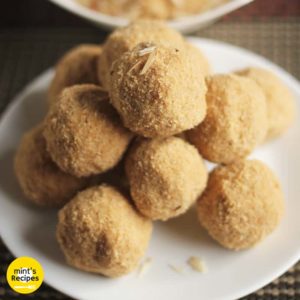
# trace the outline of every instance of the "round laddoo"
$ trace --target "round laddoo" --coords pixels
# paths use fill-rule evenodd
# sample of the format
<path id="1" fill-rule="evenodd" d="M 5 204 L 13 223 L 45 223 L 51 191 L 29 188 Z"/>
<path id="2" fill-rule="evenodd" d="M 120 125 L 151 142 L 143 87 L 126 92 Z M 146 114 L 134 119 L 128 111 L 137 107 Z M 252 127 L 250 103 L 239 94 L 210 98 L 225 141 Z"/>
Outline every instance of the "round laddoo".
<path id="1" fill-rule="evenodd" d="M 100 85 L 100 82 L 98 78 L 97 66 L 100 55 L 103 49 L 99 46 L 88 44 L 83 44 L 72 49 L 65 54 L 59 61 L 56 66 L 55 70 L 55 74 L 48 91 L 48 102 L 50 105 L 56 102 L 62 90 L 67 87 L 78 84 L 83 84 L 87 83 Z"/>
<path id="2" fill-rule="evenodd" d="M 195 70 L 201 70 L 204 76 L 208 76 L 211 72 L 211 67 L 208 60 L 199 48 L 188 42 L 186 44 L 186 48 L 187 54 L 192 62 L 194 67 L 197 69 Z"/>
<path id="3" fill-rule="evenodd" d="M 125 159 L 122 159 L 115 167 L 105 172 L 92 177 L 90 180 L 89 186 L 93 186 L 103 184 L 107 184 L 115 187 L 126 196 L 130 197 L 128 180 L 125 173 Z"/>
<path id="4" fill-rule="evenodd" d="M 44 135 L 47 142 L 47 148 L 52 158 L 63 171 L 79 177 L 102 173 L 114 167 L 121 159 L 133 135 L 123 127 L 117 113 L 108 101 L 107 95 L 101 88 L 94 85 L 87 84 L 85 85 L 77 85 L 64 89 L 59 99 L 52 108 L 46 117 Z"/>
<path id="5" fill-rule="evenodd" d="M 215 75 L 207 78 L 206 82 L 208 91 L 206 95 L 207 109 L 207 115 L 203 122 L 195 128 L 187 132 L 189 141 L 194 144 L 204 158 L 213 162 L 227 164 L 247 156 L 262 142 L 265 137 L 267 129 L 267 116 L 265 96 L 260 88 L 253 80 L 235 75 Z"/>
<path id="6" fill-rule="evenodd" d="M 152 232 L 152 222 L 139 214 L 130 204 L 124 196 L 113 187 L 106 185 L 102 185 L 87 189 L 79 193 L 66 205 L 59 211 L 59 215 L 57 229 L 57 239 L 68 263 L 72 266 L 85 271 L 97 273 L 110 277 L 116 277 L 124 275 L 135 269 L 146 251 Z"/>
<path id="7" fill-rule="evenodd" d="M 163 139 L 156 139 L 150 140 L 144 139 L 138 140 L 129 152 L 125 162 L 125 169 L 129 183 L 131 196 L 138 210 L 147 217 L 154 220 L 166 220 L 185 213 L 196 200 L 205 188 L 207 181 L 207 171 L 203 161 L 196 148 L 179 138 L 174 137 Z"/>
<path id="8" fill-rule="evenodd" d="M 36 205 L 44 207 L 61 207 L 73 197 L 76 193 L 87 185 L 87 179 L 81 179 L 65 173 L 58 168 L 56 164 L 52 161 L 46 149 L 46 143 L 42 133 L 43 131 L 43 125 L 41 124 L 31 130 L 24 135 L 15 156 L 14 167 L 17 178 L 20 185 L 26 198 Z"/>
<path id="9" fill-rule="evenodd" d="M 207 187 L 205 191 L 199 199 L 197 203 L 197 209 L 200 222 L 212 237 L 224 247 L 235 250 L 239 250 L 249 248 L 261 241 L 275 229 L 279 223 L 282 217 L 284 209 L 284 197 L 278 180 L 274 174 L 266 165 L 261 162 L 256 160 L 250 161 L 241 161 L 225 166 L 219 166 L 210 174 Z"/>
<path id="10" fill-rule="evenodd" d="M 286 85 L 282 82 L 280 78 L 270 71 L 259 68 L 249 68 L 236 72 L 238 75 L 253 79 L 261 88 L 265 95 L 267 105 L 268 127 L 266 138 L 268 140 L 275 138 L 283 134 L 291 125 L 295 118 L 296 113 L 295 100 L 292 94 Z"/>
<path id="11" fill-rule="evenodd" d="M 199 69 L 195 68 L 186 51 L 172 47 L 160 46 L 146 43 L 142 43 L 132 50 L 125 53 L 117 60 L 114 63 L 112 69 L 112 85 L 110 90 L 111 102 L 119 113 L 125 126 L 135 133 L 150 138 L 172 136 L 197 125 L 204 119 L 206 112 L 206 103 L 205 99 L 206 87 L 203 72 Z"/>
<path id="12" fill-rule="evenodd" d="M 180 33 L 166 26 L 165 23 L 158 21 L 142 20 L 138 20 L 125 27 L 120 28 L 116 30 L 111 34 L 110 34 L 103 47 L 103 51 L 98 60 L 98 76 L 102 83 L 105 89 L 109 90 L 110 84 L 110 73 L 113 62 L 119 58 L 124 53 L 134 48 L 139 44 L 143 42 L 155 43 L 159 45 L 172 46 L 179 49 L 184 48 L 185 44 L 185 41 Z"/>

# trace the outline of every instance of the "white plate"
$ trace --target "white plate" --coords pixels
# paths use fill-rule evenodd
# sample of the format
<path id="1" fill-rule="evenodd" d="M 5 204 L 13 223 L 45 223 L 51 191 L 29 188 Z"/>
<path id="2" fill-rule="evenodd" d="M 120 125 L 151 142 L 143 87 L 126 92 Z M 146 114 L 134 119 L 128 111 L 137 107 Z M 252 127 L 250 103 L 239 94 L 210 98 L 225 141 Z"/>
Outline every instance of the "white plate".
<path id="1" fill-rule="evenodd" d="M 230 0 L 229 2 L 207 11 L 196 15 L 179 18 L 167 22 L 169 26 L 181 32 L 186 33 L 191 32 L 208 25 L 225 15 L 253 1 L 254 0 Z M 76 0 L 50 0 L 50 1 L 74 14 L 91 22 L 95 24 L 100 27 L 110 30 L 114 29 L 118 27 L 128 25 L 128 20 L 124 18 L 111 16 L 92 10 L 76 2 Z"/>
<path id="2" fill-rule="evenodd" d="M 25 204 L 12 170 L 12 162 L 15 150 L 22 134 L 42 119 L 46 111 L 45 98 L 46 90 L 53 75 L 53 71 L 49 70 L 32 82 L 12 103 L 4 115 L 0 127 L 0 159 L 1 163 L 0 198 L 0 233 L 5 243 L 15 256 L 30 256 L 39 260 L 45 271 L 45 281 L 55 288 L 77 299 L 104 300 L 119 299 L 121 294 L 123 300 L 181 299 L 198 300 L 231 299 L 240 297 L 254 291 L 273 280 L 297 262 L 300 256 L 300 187 L 299 183 L 300 173 L 300 127 L 299 120 L 289 132 L 280 139 L 258 149 L 253 156 L 266 162 L 280 177 L 286 197 L 286 212 L 281 225 L 273 234 L 255 248 L 247 251 L 235 252 L 229 251 L 219 246 L 201 229 L 196 220 L 195 211 L 191 210 L 188 214 L 165 223 L 156 222 L 153 236 L 147 255 L 153 258 L 153 265 L 144 277 L 138 278 L 136 273 L 114 280 L 76 270 L 66 265 L 55 239 L 56 211 L 38 209 Z M 300 103 L 300 85 L 295 79 L 278 67 L 264 59 L 245 50 L 214 41 L 193 38 L 191 41 L 196 45 L 201 47 L 212 63 L 215 71 L 226 72 L 249 65 L 267 68 L 277 73 L 291 89 Z M 204 259 L 208 269 L 207 274 L 200 274 L 189 269 L 185 262 L 192 255 L 198 256 Z M 167 265 L 185 266 L 185 274 L 174 273 Z"/>

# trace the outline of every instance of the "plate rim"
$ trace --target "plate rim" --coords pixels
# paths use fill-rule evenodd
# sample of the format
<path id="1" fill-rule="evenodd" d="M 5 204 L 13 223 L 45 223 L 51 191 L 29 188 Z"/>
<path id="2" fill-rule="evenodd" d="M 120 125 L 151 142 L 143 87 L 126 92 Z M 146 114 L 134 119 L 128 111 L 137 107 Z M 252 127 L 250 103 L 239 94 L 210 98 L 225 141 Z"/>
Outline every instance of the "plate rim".
<path id="1" fill-rule="evenodd" d="M 213 21 L 254 1 L 255 0 L 230 0 L 229 2 L 220 5 L 208 11 L 189 16 L 184 17 L 171 20 L 166 20 L 166 23 L 170 26 L 182 32 L 188 32 L 200 27 Z M 113 16 L 99 12 L 95 11 L 84 6 L 74 0 L 48 0 L 58 6 L 77 16 L 101 26 L 107 29 L 114 29 L 120 26 L 124 26 L 128 24 L 129 20 L 123 17 Z"/>

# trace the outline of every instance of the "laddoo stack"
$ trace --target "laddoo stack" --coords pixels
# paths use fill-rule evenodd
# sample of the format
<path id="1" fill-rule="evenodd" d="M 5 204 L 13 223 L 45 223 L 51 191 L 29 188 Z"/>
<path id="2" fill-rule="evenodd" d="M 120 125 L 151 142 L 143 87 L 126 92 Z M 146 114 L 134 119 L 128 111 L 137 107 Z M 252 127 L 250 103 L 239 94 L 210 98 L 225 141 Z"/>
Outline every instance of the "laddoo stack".
<path id="1" fill-rule="evenodd" d="M 284 133 L 295 118 L 294 98 L 277 76 L 266 70 L 251 67 L 231 74 L 212 74 L 208 61 L 199 49 L 190 44 L 177 32 L 169 28 L 162 22 L 140 20 L 113 32 L 103 45 L 82 45 L 71 50 L 58 63 L 48 96 L 49 111 L 42 123 L 24 135 L 15 157 L 15 170 L 21 187 L 27 199 L 38 206 L 60 208 L 57 229 L 57 239 L 68 263 L 79 269 L 112 277 L 122 276 L 135 269 L 146 252 L 152 233 L 152 221 L 165 221 L 183 214 L 195 204 L 200 223 L 215 240 L 226 248 L 236 250 L 249 248 L 261 241 L 275 229 L 280 222 L 284 209 L 284 198 L 278 179 L 264 163 L 256 160 L 247 160 L 247 156 L 263 143 Z M 204 159 L 218 164 L 209 175 Z M 115 181 L 110 179 L 113 173 L 118 174 Z"/>

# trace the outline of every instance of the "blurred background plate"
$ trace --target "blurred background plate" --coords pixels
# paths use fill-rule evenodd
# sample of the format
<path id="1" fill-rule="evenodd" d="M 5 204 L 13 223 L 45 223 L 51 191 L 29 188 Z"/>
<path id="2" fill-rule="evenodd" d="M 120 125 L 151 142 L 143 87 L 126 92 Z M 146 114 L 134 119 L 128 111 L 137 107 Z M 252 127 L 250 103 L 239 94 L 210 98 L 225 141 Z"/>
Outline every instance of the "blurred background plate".
<path id="1" fill-rule="evenodd" d="M 216 21 L 223 16 L 253 1 L 254 0 L 229 0 L 228 2 L 220 5 L 214 8 L 199 14 L 194 15 L 176 19 L 168 21 L 169 26 L 183 33 L 191 32 L 203 27 L 207 26 Z M 90 9 L 78 3 L 74 0 L 48 0 L 67 10 L 72 13 L 89 21 L 93 23 L 98 26 L 107 30 L 112 30 L 118 27 L 128 25 L 128 20 L 124 18 L 111 16 L 100 13 Z"/>

